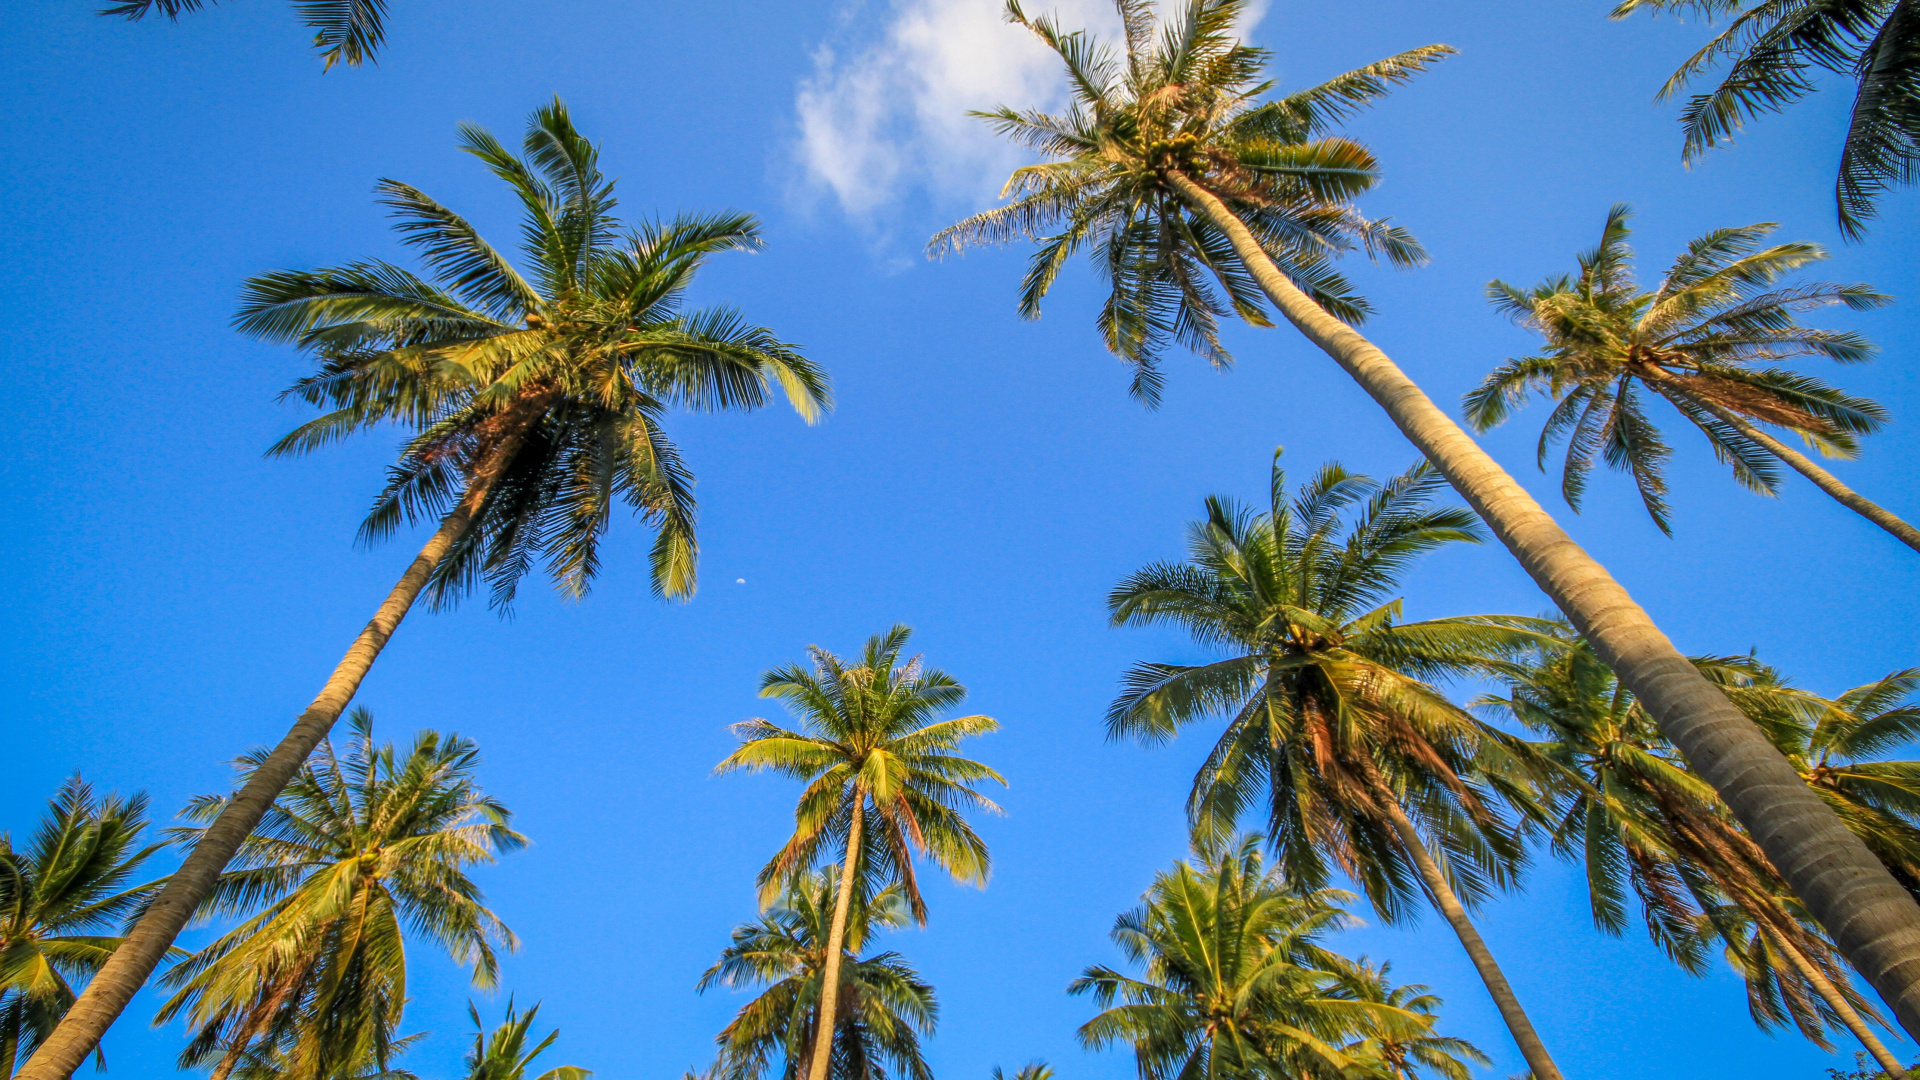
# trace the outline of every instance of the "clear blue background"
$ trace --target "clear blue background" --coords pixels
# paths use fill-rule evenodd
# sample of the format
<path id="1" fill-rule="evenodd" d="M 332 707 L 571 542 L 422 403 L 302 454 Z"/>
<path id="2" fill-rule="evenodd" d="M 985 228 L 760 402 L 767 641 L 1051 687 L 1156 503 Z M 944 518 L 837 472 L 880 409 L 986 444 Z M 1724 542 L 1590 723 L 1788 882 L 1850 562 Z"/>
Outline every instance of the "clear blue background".
<path id="1" fill-rule="evenodd" d="M 664 1079 L 704 1063 L 739 997 L 691 987 L 753 905 L 751 875 L 785 835 L 794 791 L 773 778 L 711 778 L 733 722 L 767 710 L 753 695 L 757 674 L 817 643 L 843 652 L 898 619 L 1005 729 L 974 749 L 1010 777 L 1005 818 L 982 823 L 997 864 L 988 890 L 933 889 L 931 927 L 891 939 L 939 988 L 943 1021 L 928 1053 L 939 1075 L 965 1079 L 1044 1055 L 1068 1078 L 1130 1076 L 1125 1054 L 1083 1055 L 1072 1035 L 1091 1007 L 1061 992 L 1084 964 L 1112 961 L 1109 922 L 1182 847 L 1180 801 L 1207 734 L 1156 752 L 1103 743 L 1100 717 L 1125 664 L 1199 655 L 1174 636 L 1106 628 L 1102 596 L 1122 573 L 1179 551 L 1181 527 L 1209 491 L 1255 496 L 1276 443 L 1301 472 L 1331 457 L 1383 476 L 1411 460 L 1409 447 L 1333 366 L 1288 332 L 1234 332 L 1240 368 L 1225 376 L 1182 358 L 1158 413 L 1137 408 L 1091 329 L 1096 294 L 1076 269 L 1034 325 L 1013 316 L 1020 250 L 921 263 L 917 242 L 966 207 L 909 198 L 876 229 L 794 195 L 793 92 L 819 42 L 881 24 L 886 6 L 398 0 L 381 66 L 322 75 L 285 3 L 239 0 L 172 26 L 100 20 L 83 0 L 21 0 L 0 50 L 0 255 L 7 413 L 0 440 L 6 502 L 0 827 L 25 832 L 63 776 L 152 793 L 163 817 L 192 794 L 224 788 L 229 758 L 284 731 L 404 564 L 418 535 L 366 552 L 350 540 L 394 442 L 377 436 L 297 462 L 263 462 L 260 450 L 306 414 L 274 400 L 303 362 L 226 329 L 241 278 L 270 268 L 402 255 L 369 191 L 379 176 L 401 177 L 471 215 L 503 244 L 515 228 L 508 196 L 451 143 L 462 119 L 516 139 L 525 113 L 557 91 L 603 150 L 630 214 L 739 207 L 765 216 L 769 250 L 717 261 L 697 289 L 800 341 L 835 376 L 840 410 L 815 430 L 786 414 L 675 418 L 672 428 L 701 479 L 703 591 L 686 607 L 649 599 L 642 528 L 618 521 L 601 584 L 585 603 L 562 602 L 533 582 L 510 622 L 479 605 L 408 621 L 360 694 L 391 738 L 428 725 L 477 737 L 489 787 L 515 809 L 533 847 L 479 873 L 495 908 L 523 937 L 504 984 L 564 1032 L 549 1062 L 587 1065 L 607 1080 Z M 1920 296 L 1908 243 L 1920 200 L 1896 195 L 1867 245 L 1839 247 L 1827 194 L 1845 97 L 1826 93 L 1684 171 L 1673 116 L 1651 93 L 1702 33 L 1670 22 L 1607 23 L 1605 2 L 1433 4 L 1396 0 L 1311 5 L 1278 0 L 1254 33 L 1291 87 L 1433 40 L 1462 51 L 1353 127 L 1381 153 L 1389 179 L 1368 207 L 1416 230 L 1435 257 L 1419 272 L 1353 268 L 1381 310 L 1370 331 L 1443 404 L 1527 342 L 1480 298 L 1489 277 L 1529 281 L 1568 268 L 1614 200 L 1635 202 L 1649 274 L 1698 231 L 1761 219 L 1837 247 L 1827 275 Z M 1675 427 L 1677 538 L 1659 536 L 1618 477 L 1601 477 L 1584 517 L 1561 516 L 1688 651 L 1758 651 L 1811 688 L 1831 693 L 1914 662 L 1915 556 L 1794 478 L 1777 502 L 1738 491 L 1696 439 Z M 1521 893 L 1489 908 L 1484 929 L 1570 1078 L 1816 1076 L 1833 1060 L 1795 1036 L 1756 1032 L 1732 977 L 1684 978 L 1637 934 L 1615 941 L 1591 930 L 1578 880 L 1544 857 Z M 1885 344 L 1885 359 L 1838 380 L 1889 404 L 1899 422 L 1841 475 L 1912 518 L 1914 306 L 1834 319 Z M 1409 929 L 1362 928 L 1339 942 L 1446 996 L 1445 1027 L 1494 1053 L 1498 1077 L 1522 1068 L 1451 935 L 1432 917 Z M 1546 603 L 1501 549 L 1437 555 L 1408 584 L 1409 613 L 1538 612 Z M 428 1077 L 453 1077 L 466 1037 L 464 975 L 420 947 L 407 1028 L 434 1034 L 405 1064 Z M 114 1076 L 168 1076 L 182 1032 L 149 1030 L 153 996 L 139 998 L 107 1042 Z M 1558 513 L 1557 495 L 1530 463 L 1537 409 L 1488 443 Z"/>

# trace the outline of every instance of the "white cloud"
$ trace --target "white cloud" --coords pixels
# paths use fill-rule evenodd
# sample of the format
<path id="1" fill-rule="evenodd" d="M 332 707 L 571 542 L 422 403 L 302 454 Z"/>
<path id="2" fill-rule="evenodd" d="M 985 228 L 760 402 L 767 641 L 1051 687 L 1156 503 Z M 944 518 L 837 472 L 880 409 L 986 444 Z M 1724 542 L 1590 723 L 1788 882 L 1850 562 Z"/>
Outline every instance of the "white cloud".
<path id="1" fill-rule="evenodd" d="M 1062 101 L 1056 60 L 1026 30 L 1004 22 L 1002 0 L 891 0 L 878 38 L 844 53 L 824 45 L 815 55 L 815 73 L 800 84 L 796 102 L 800 135 L 797 151 L 810 182 L 830 192 L 843 210 L 855 218 L 866 218 L 911 188 L 921 188 L 944 200 L 979 202 L 991 198 L 1018 159 L 1017 151 L 967 112 L 1007 104 L 1023 107 L 1053 107 Z M 1103 31 L 1115 23 L 1110 5 L 1095 0 L 1055 0 L 1053 5 L 1065 25 L 1087 25 Z"/>
<path id="2" fill-rule="evenodd" d="M 1021 152 L 966 112 L 1005 104 L 1020 108 L 1055 109 L 1065 104 L 1065 91 L 1057 60 L 1027 31 L 1004 21 L 1004 0 L 871 0 L 848 13 L 850 23 L 877 7 L 885 23 L 848 48 L 821 47 L 815 54 L 815 72 L 800 83 L 796 98 L 799 132 L 796 151 L 809 185 L 830 194 L 850 217 L 866 221 L 910 191 L 924 192 L 939 201 L 977 206 L 992 201 L 1008 173 L 1021 162 Z M 1025 0 L 1030 14 L 1054 13 L 1064 28 L 1083 27 L 1114 44 L 1120 25 L 1110 0 Z M 1247 3 L 1246 24 L 1258 24 L 1266 0 Z"/>

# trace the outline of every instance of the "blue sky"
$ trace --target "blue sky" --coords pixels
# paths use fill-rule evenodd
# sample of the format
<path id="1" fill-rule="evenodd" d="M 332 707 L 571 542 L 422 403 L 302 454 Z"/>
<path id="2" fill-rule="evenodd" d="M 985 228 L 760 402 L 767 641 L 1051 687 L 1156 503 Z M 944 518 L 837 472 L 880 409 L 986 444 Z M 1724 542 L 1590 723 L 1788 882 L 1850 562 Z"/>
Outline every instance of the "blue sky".
<path id="1" fill-rule="evenodd" d="M 1098 296 L 1082 269 L 1069 274 L 1036 324 L 1014 317 L 1018 249 L 930 265 L 918 253 L 928 233 L 992 200 L 1002 153 L 954 114 L 967 107 L 1044 102 L 1058 90 L 986 0 L 688 4 L 398 0 L 380 66 L 322 74 L 285 3 L 239 0 L 171 25 L 100 20 L 83 0 L 24 0 L 0 53 L 5 100 L 0 241 L 10 407 L 0 442 L 6 496 L 0 828 L 22 833 L 65 775 L 151 795 L 162 814 L 229 781 L 226 760 L 284 731 L 404 564 L 418 535 L 365 551 L 351 537 L 396 441 L 382 434 L 295 462 L 262 460 L 261 449 L 306 415 L 274 395 L 304 371 L 300 357 L 227 330 L 240 280 L 263 270 L 403 255 L 370 193 L 381 176 L 419 185 L 505 242 L 515 226 L 507 193 L 452 147 L 456 123 L 472 119 L 515 139 L 527 112 L 558 92 L 597 141 L 631 216 L 739 207 L 763 215 L 767 251 L 717 260 L 695 289 L 800 342 L 835 378 L 840 409 L 815 429 L 782 412 L 672 420 L 700 484 L 703 589 L 684 607 L 649 599 L 639 525 L 618 521 L 597 591 L 576 604 L 530 584 L 510 621 L 476 604 L 407 622 L 359 696 L 391 738 L 431 725 L 477 738 L 487 781 L 535 843 L 478 876 L 524 944 L 503 984 L 564 1032 L 554 1056 L 614 1080 L 672 1077 L 711 1058 L 711 1038 L 741 999 L 691 987 L 753 905 L 752 875 L 790 825 L 791 786 L 771 778 L 710 777 L 735 721 L 769 711 L 753 694 L 758 674 L 816 643 L 845 653 L 896 620 L 1005 727 L 975 749 L 1010 778 L 1005 817 L 982 823 L 997 863 L 988 889 L 934 888 L 931 926 L 890 939 L 939 987 L 943 1018 L 929 1058 L 950 1079 L 1046 1056 L 1067 1079 L 1131 1076 L 1126 1056 L 1083 1054 L 1072 1035 L 1091 1007 L 1061 992 L 1084 965 L 1115 960 L 1106 929 L 1183 846 L 1180 805 L 1205 733 L 1157 751 L 1104 744 L 1100 717 L 1127 663 L 1201 655 L 1172 635 L 1106 627 L 1103 594 L 1124 573 L 1179 551 L 1181 527 L 1209 492 L 1255 496 L 1277 443 L 1300 473 L 1332 457 L 1379 476 L 1405 467 L 1413 452 L 1335 368 L 1289 332 L 1234 329 L 1230 375 L 1182 357 L 1157 413 L 1136 406 L 1090 326 Z M 1903 303 L 1828 321 L 1872 335 L 1886 356 L 1836 379 L 1889 405 L 1897 422 L 1840 475 L 1909 517 L 1914 436 L 1912 196 L 1895 195 L 1867 244 L 1839 245 L 1828 196 L 1843 96 L 1826 93 L 1685 170 L 1672 109 L 1651 96 L 1702 28 L 1648 20 L 1608 24 L 1605 3 L 1272 2 L 1251 33 L 1293 87 L 1412 46 L 1445 41 L 1462 51 L 1351 128 L 1380 153 L 1388 179 L 1365 207 L 1415 230 L 1434 255 L 1421 271 L 1349 268 L 1380 309 L 1369 332 L 1445 405 L 1527 341 L 1482 301 L 1489 277 L 1529 281 L 1567 269 L 1614 201 L 1634 202 L 1648 271 L 1701 230 L 1768 219 L 1836 251 L 1823 277 L 1873 282 Z M 1830 693 L 1913 663 L 1914 556 L 1794 478 L 1778 501 L 1739 491 L 1697 440 L 1676 429 L 1676 537 L 1661 537 L 1618 477 L 1602 477 L 1577 518 L 1531 464 L 1537 410 L 1486 441 L 1690 652 L 1758 652 L 1810 688 Z M 1814 1077 L 1832 1060 L 1795 1036 L 1758 1033 L 1732 977 L 1684 978 L 1643 937 L 1596 934 L 1576 878 L 1543 854 L 1520 893 L 1489 906 L 1483 928 L 1569 1077 Z M 1493 1053 L 1498 1077 L 1522 1068 L 1450 933 L 1431 917 L 1408 929 L 1357 929 L 1339 942 L 1443 993 L 1447 1028 Z M 1433 556 L 1407 585 L 1409 615 L 1541 611 L 1547 603 L 1501 550 L 1489 546 Z M 466 1036 L 464 975 L 419 947 L 408 1029 L 433 1032 L 407 1064 L 426 1077 L 453 1076 Z M 182 1032 L 149 1029 L 152 995 L 140 998 L 107 1042 L 113 1076 L 168 1076 Z"/>

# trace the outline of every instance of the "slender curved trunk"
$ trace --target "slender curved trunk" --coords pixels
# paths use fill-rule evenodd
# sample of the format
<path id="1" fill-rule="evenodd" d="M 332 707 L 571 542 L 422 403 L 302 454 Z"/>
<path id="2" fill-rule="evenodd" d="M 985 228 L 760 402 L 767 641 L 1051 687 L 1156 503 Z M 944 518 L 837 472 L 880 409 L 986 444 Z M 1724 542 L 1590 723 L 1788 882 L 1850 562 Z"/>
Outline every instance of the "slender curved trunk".
<path id="1" fill-rule="evenodd" d="M 1855 492 L 1807 456 L 1778 440 L 1740 415 L 1709 402 L 1690 397 L 1689 400 L 1742 433 L 1805 477 L 1836 501 L 1877 525 L 1914 550 L 1920 551 L 1920 531 L 1889 511 Z"/>
<path id="2" fill-rule="evenodd" d="M 845 858 L 841 874 L 822 975 L 823 980 L 816 1024 L 815 1040 L 809 1070 L 809 1080 L 826 1080 L 830 1065 L 834 1031 L 836 1026 L 842 954 L 862 836 L 864 793 L 856 787 L 854 797 Z"/>
<path id="3" fill-rule="evenodd" d="M 449 550 L 465 535 L 492 487 L 504 472 L 524 439 L 525 423 L 510 423 L 474 474 L 458 504 L 449 512 L 347 651 L 311 704 L 199 839 L 148 909 L 20 1072 L 18 1080 L 68 1080 L 148 978 L 213 887 L 233 855 L 351 701 L 362 680 Z M 507 414 L 537 412 L 539 399 L 529 399 Z"/>
<path id="4" fill-rule="evenodd" d="M 1493 955 L 1392 790 L 1371 762 L 1363 762 L 1364 774 L 1375 801 L 1383 808 L 1404 849 L 1410 855 L 1435 905 L 1457 935 L 1529 1067 L 1532 1080 L 1564 1080 Z"/>
<path id="5" fill-rule="evenodd" d="M 1648 710 L 1698 774 L 1715 788 L 1853 965 L 1884 998 L 1906 1031 L 1920 1037 L 1920 907 L 1747 718 L 1692 666 L 1621 586 L 1565 533 L 1542 507 L 1381 351 L 1358 332 L 1321 309 L 1280 271 L 1244 224 L 1220 199 L 1181 173 L 1164 174 L 1192 207 L 1224 232 L 1267 296 L 1293 325 L 1352 376 L 1471 506 Z"/>
<path id="6" fill-rule="evenodd" d="M 1775 932 L 1770 935 L 1795 968 L 1888 1075 L 1895 1080 L 1908 1080 L 1908 1074 L 1900 1061 L 1878 1037 L 1866 1021 L 1828 977 L 1787 934 Z"/>

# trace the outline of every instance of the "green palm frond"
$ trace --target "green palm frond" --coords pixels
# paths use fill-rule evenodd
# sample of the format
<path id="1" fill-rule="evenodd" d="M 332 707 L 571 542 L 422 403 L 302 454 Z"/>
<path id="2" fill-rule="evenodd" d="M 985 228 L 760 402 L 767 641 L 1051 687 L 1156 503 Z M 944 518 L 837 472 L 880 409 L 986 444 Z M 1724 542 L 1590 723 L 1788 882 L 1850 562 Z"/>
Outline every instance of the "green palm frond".
<path id="1" fill-rule="evenodd" d="M 1483 1060 L 1476 1049 L 1435 1033 L 1437 1000 L 1419 987 L 1396 989 L 1385 983 L 1383 971 L 1337 956 L 1321 940 L 1347 923 L 1343 892 L 1302 888 L 1268 867 L 1260 854 L 1262 838 L 1248 835 L 1198 847 L 1195 859 L 1158 874 L 1139 907 L 1116 918 L 1111 938 L 1140 974 L 1136 977 L 1103 965 L 1089 966 L 1068 990 L 1089 997 L 1103 1010 L 1079 1029 L 1081 1043 L 1092 1049 L 1121 1045 L 1132 1049 L 1140 1075 L 1153 1080 L 1195 1076 L 1408 1075 L 1406 1058 L 1416 1056 L 1443 1076 L 1454 1077 L 1459 1058 Z"/>
<path id="2" fill-rule="evenodd" d="M 315 32 L 313 43 L 326 71 L 339 62 L 354 68 L 377 59 L 377 53 L 385 42 L 386 0 L 292 0 L 293 6 L 305 24 Z M 182 15 L 196 12 L 214 0 L 121 0 L 99 10 L 98 14 L 139 21 L 153 13 L 175 21 Z"/>
<path id="3" fill-rule="evenodd" d="M 1858 334 L 1802 326 L 1799 314 L 1837 304 L 1857 310 L 1883 305 L 1889 298 L 1864 285 L 1781 282 L 1827 254 L 1812 243 L 1768 244 L 1772 223 L 1714 230 L 1691 241 L 1652 291 L 1642 290 L 1633 279 L 1629 207 L 1611 208 L 1597 246 L 1579 257 L 1580 275 L 1554 277 L 1527 291 L 1497 280 L 1487 288 L 1494 306 L 1542 337 L 1544 351 L 1502 363 L 1462 399 L 1467 421 L 1482 432 L 1504 422 L 1536 395 L 1554 401 L 1537 442 L 1542 469 L 1552 446 L 1565 442 L 1561 488 L 1567 503 L 1578 510 L 1595 462 L 1629 475 L 1655 525 L 1672 533 L 1666 469 L 1673 454 L 1649 408 L 1649 392 L 1694 425 L 1743 486 L 1769 496 L 1777 491 L 1780 457 L 1738 427 L 1740 422 L 1792 432 L 1827 456 L 1854 456 L 1860 435 L 1877 430 L 1887 415 L 1882 406 L 1799 372 L 1767 365 L 1810 355 L 1852 364 L 1872 357 L 1873 345 Z"/>
<path id="4" fill-rule="evenodd" d="M 951 753 L 963 740 L 997 731 L 998 723 L 985 715 L 938 720 L 938 714 L 965 701 L 966 689 L 945 672 L 925 667 L 919 657 L 901 660 L 912 631 L 900 624 L 869 639 L 856 663 L 811 646 L 811 665 L 791 664 L 762 674 L 761 696 L 782 700 L 802 725 L 795 731 L 758 718 L 734 726 L 741 743 L 714 771 L 772 771 L 807 782 L 796 812 L 794 835 L 759 874 L 763 902 L 771 903 L 792 880 L 811 871 L 837 847 L 844 858 L 854 812 L 860 813 L 868 839 L 854 856 L 865 874 L 880 882 L 898 882 L 915 918 L 924 922 L 926 911 L 912 871 L 915 857 L 929 859 L 959 881 L 984 884 L 990 867 L 986 845 L 965 820 L 970 812 L 998 813 L 1000 808 L 977 790 L 982 782 L 1006 782 L 995 769 Z"/>
<path id="5" fill-rule="evenodd" d="M 803 1073 L 815 1028 L 835 896 L 833 875 L 814 872 L 792 878 L 775 903 L 754 922 L 736 927 L 718 962 L 704 973 L 695 988 L 703 993 L 716 987 L 738 990 L 763 988 L 715 1038 L 720 1051 L 712 1075 L 717 1080 L 761 1080 L 776 1064 L 789 1080 Z M 857 889 L 846 926 L 841 973 L 843 1002 L 850 999 L 854 1007 L 839 1010 L 829 1075 L 835 1080 L 884 1080 L 887 1076 L 931 1080 L 919 1040 L 934 1033 L 939 1009 L 932 988 L 896 952 L 871 952 L 868 942 L 876 931 L 904 927 L 911 917 L 903 889 L 897 883 L 875 890 Z"/>
<path id="6" fill-rule="evenodd" d="M 476 1029 L 473 1042 L 463 1061 L 467 1070 L 466 1080 L 525 1080 L 534 1060 L 552 1046 L 560 1034 L 555 1029 L 537 1041 L 532 1038 L 531 1030 L 540 1008 L 538 1003 L 522 1013 L 517 1010 L 510 998 L 502 1022 L 489 1032 L 482 1021 L 477 1008 L 469 1002 L 469 1015 Z M 539 1074 L 534 1080 L 589 1080 L 593 1072 L 576 1066 L 560 1066 Z"/>
<path id="7" fill-rule="evenodd" d="M 1075 255 L 1087 255 L 1107 287 L 1095 324 L 1105 344 L 1130 370 L 1132 396 L 1152 408 L 1160 401 L 1163 355 L 1178 346 L 1219 367 L 1232 362 L 1218 335 L 1222 319 L 1235 316 L 1262 327 L 1273 324 L 1263 295 L 1223 234 L 1184 203 L 1170 177 L 1174 169 L 1208 187 L 1234 209 L 1282 271 L 1330 313 L 1356 323 L 1371 309 L 1331 264 L 1356 248 L 1399 267 L 1421 264 L 1426 253 L 1406 230 L 1362 215 L 1353 204 L 1378 182 L 1378 164 L 1365 146 L 1331 133 L 1332 127 L 1454 51 L 1439 45 L 1407 51 L 1282 98 L 1261 101 L 1271 87 L 1261 74 L 1268 54 L 1234 40 L 1246 0 L 1201 0 L 1158 14 L 1150 3 L 1121 3 L 1124 34 L 1116 49 L 1081 31 L 1065 32 L 1052 15 L 1028 16 L 1017 2 L 1007 5 L 1008 19 L 1032 32 L 1061 63 L 1073 103 L 1058 115 L 1006 108 L 976 113 L 1000 134 L 1039 153 L 1045 160 L 1014 171 L 1002 191 L 1008 202 L 944 229 L 927 244 L 931 257 L 961 253 L 971 246 L 1037 240 L 1022 287 L 1019 312 L 1034 319 L 1063 268 Z"/>
<path id="8" fill-rule="evenodd" d="M 1708 20 L 1732 16 L 1712 40 L 1685 61 L 1661 89 L 1661 98 L 1672 97 L 1716 67 L 1726 67 L 1717 85 L 1690 98 L 1682 112 L 1684 158 L 1690 162 L 1714 146 L 1729 142 L 1745 123 L 1761 114 L 1781 111 L 1817 89 L 1816 75 L 1821 69 L 1853 78 L 1855 93 L 1834 191 L 1840 229 L 1851 238 L 1863 237 L 1879 196 L 1891 187 L 1912 183 L 1920 154 L 1920 10 L 1911 0 L 1623 0 L 1612 13 L 1617 20 L 1639 11 L 1699 14 Z"/>
<path id="9" fill-rule="evenodd" d="M 161 982 L 173 989 L 156 1022 L 183 1018 L 195 1029 L 181 1060 L 182 1068 L 253 1061 L 288 1080 L 327 1080 L 337 1072 L 386 1067 L 402 1041 L 395 1034 L 407 996 L 405 938 L 410 930 L 443 949 L 485 989 L 498 983 L 498 950 L 518 947 L 515 936 L 488 908 L 465 868 L 525 846 L 505 806 L 482 792 L 474 778 L 479 752 L 470 740 L 426 730 L 404 752 L 373 741 L 371 714 L 356 709 L 344 751 L 324 742 L 245 843 L 200 913 L 246 916 L 240 924 L 171 968 Z M 209 795 L 189 805 L 188 821 L 211 822 L 227 800 Z M 167 830 L 177 845 L 196 843 L 205 826 L 189 825 Z M 243 774 L 259 763 L 263 750 L 236 763 Z"/>
<path id="10" fill-rule="evenodd" d="M 1157 744 L 1210 715 L 1229 718 L 1195 779 L 1187 809 L 1196 837 L 1227 837 L 1247 815 L 1260 814 L 1277 862 L 1302 885 L 1319 887 L 1336 867 L 1353 876 L 1385 919 L 1409 915 L 1420 888 L 1418 874 L 1375 798 L 1371 776 L 1379 772 L 1431 843 L 1467 901 L 1511 885 L 1524 856 L 1514 824 L 1496 806 L 1510 802 L 1531 816 L 1532 777 L 1501 750 L 1493 734 L 1428 683 L 1481 675 L 1536 645 L 1552 624 L 1510 616 L 1471 616 L 1404 622 L 1394 592 L 1422 554 L 1483 536 L 1475 516 L 1462 509 L 1434 506 L 1441 478 L 1423 463 L 1381 484 L 1331 463 L 1291 492 L 1276 453 L 1263 514 L 1218 496 L 1207 501 L 1207 518 L 1190 525 L 1187 561 L 1154 564 L 1124 580 L 1108 597 L 1115 625 L 1171 624 L 1224 656 L 1199 665 L 1139 664 L 1129 670 L 1108 714 L 1109 736 Z"/>
<path id="11" fill-rule="evenodd" d="M 758 222 L 744 214 L 687 215 L 629 226 L 616 218 L 614 184 L 599 171 L 597 148 L 576 129 L 558 99 L 533 113 L 519 155 L 480 127 L 464 126 L 460 144 L 510 187 L 521 203 L 523 272 L 466 219 L 412 186 L 386 179 L 379 188 L 403 241 L 417 249 L 428 275 L 369 260 L 316 271 L 280 271 L 247 281 L 234 326 L 249 335 L 294 345 L 314 355 L 319 369 L 287 393 L 327 411 L 274 444 L 273 454 L 305 453 L 368 428 L 394 423 L 412 434 L 362 527 L 362 540 L 379 540 L 403 523 L 438 519 L 454 508 L 485 463 L 496 477 L 470 527 L 435 570 L 427 601 L 445 607 L 484 581 L 496 607 L 510 606 L 521 578 L 541 564 L 563 594 L 582 596 L 599 570 L 598 546 L 620 501 L 655 532 L 650 560 L 655 594 L 685 599 L 696 589 L 697 544 L 693 477 L 663 425 L 670 409 L 754 411 L 781 394 L 811 423 L 832 406 L 828 377 L 794 345 L 729 308 L 690 309 L 686 291 L 708 256 L 758 247 Z"/>
<path id="12" fill-rule="evenodd" d="M 122 939 L 100 933 L 136 921 L 165 880 L 135 884 L 141 866 L 165 844 L 139 845 L 147 823 L 147 796 L 100 794 L 76 775 L 55 793 L 29 842 L 17 848 L 7 833 L 0 833 L 0 1074 L 9 1074 L 47 1038 L 76 999 L 79 987 L 103 965 Z"/>

